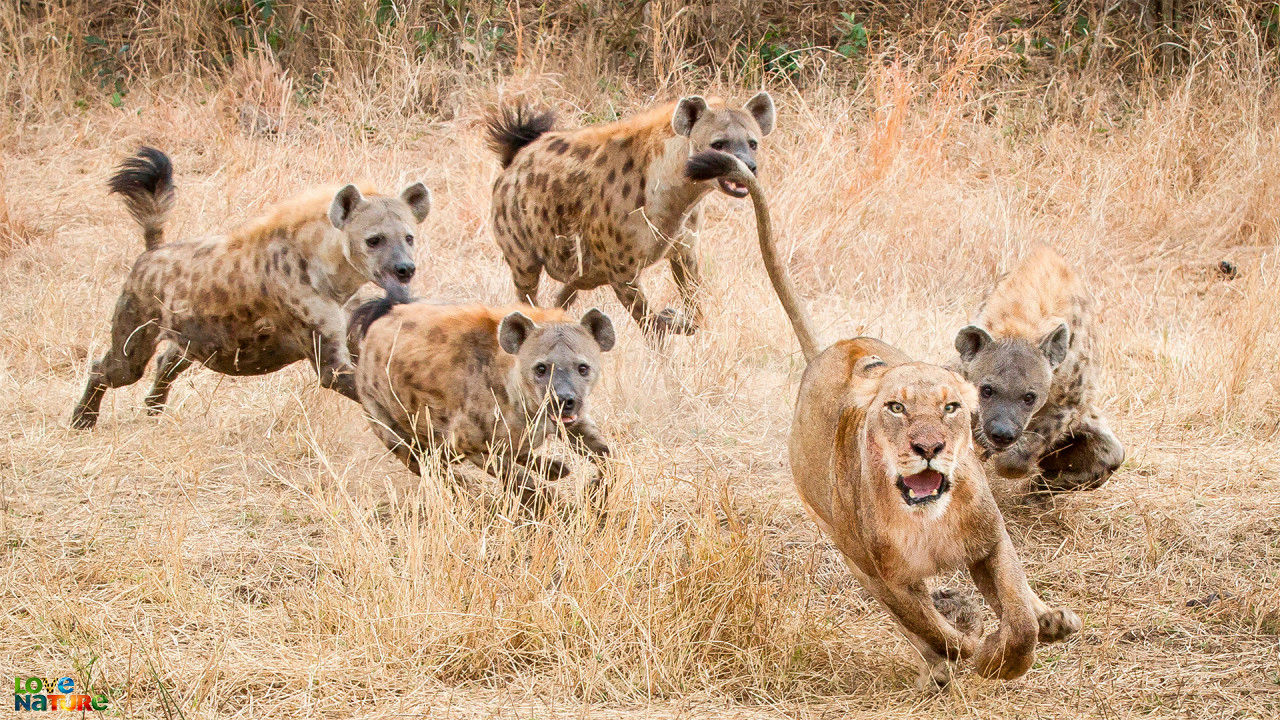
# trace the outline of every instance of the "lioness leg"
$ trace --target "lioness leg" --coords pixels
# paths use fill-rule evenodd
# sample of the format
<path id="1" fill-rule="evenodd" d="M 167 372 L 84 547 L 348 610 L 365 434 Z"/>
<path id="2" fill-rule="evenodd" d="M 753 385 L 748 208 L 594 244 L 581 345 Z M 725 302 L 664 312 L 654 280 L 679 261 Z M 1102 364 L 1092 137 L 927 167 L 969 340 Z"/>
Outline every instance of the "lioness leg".
<path id="1" fill-rule="evenodd" d="M 950 662 L 972 655 L 975 643 L 974 638 L 956 629 L 937 609 L 932 596 L 923 582 L 895 587 L 880 579 L 865 574 L 851 561 L 846 558 L 846 562 L 880 604 L 893 615 L 907 639 L 918 652 L 921 660 L 920 672 L 917 679 L 917 687 L 922 690 L 944 686 L 951 680 Z"/>
<path id="2" fill-rule="evenodd" d="M 995 550 L 987 557 L 973 564 L 969 569 L 976 585 L 999 617 L 999 629 L 985 638 L 976 658 L 976 670 L 983 676 L 1008 680 L 1019 677 L 1029 669 L 1034 660 L 1034 653 L 1039 634 L 1039 618 L 1041 609 L 1051 613 L 1029 588 L 1021 564 L 1007 535 L 1002 529 L 1002 537 Z"/>
<path id="3" fill-rule="evenodd" d="M 1042 477 L 1039 483 L 1040 489 L 1049 492 L 1096 489 L 1106 482 L 1124 461 L 1125 453 L 1123 446 L 1101 417 L 1092 412 L 1084 423 L 1055 448 L 1044 455 L 1039 462 Z"/>

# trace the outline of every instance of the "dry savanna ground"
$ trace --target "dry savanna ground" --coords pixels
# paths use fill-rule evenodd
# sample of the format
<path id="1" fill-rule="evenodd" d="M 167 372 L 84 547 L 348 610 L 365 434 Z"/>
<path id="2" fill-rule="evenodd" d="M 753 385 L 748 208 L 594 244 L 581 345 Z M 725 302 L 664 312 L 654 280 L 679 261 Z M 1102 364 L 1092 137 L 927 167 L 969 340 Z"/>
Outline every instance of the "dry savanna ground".
<path id="1" fill-rule="evenodd" d="M 1280 715 L 1280 466 L 1279 231 L 1280 108 L 1266 79 L 1207 68 L 1115 100 L 1106 85 L 986 95 L 925 83 L 888 64 L 848 91 L 776 88 L 780 129 L 767 139 L 761 167 L 786 257 L 826 340 L 870 333 L 938 363 L 994 278 L 1037 242 L 1061 250 L 1099 296 L 1101 399 L 1130 456 L 1111 482 L 1097 491 L 1033 502 L 1000 485 L 1007 519 L 1036 590 L 1084 618 L 1071 642 L 1042 648 L 1034 669 L 1015 683 L 988 682 L 965 671 L 947 692 L 917 695 L 911 651 L 803 514 L 790 483 L 784 444 L 802 359 L 761 266 L 748 204 L 711 196 L 701 245 L 708 324 L 698 335 L 649 348 L 608 291 L 590 292 L 578 308 L 600 305 L 620 323 L 620 346 L 608 356 L 595 414 L 619 457 L 611 514 L 602 526 L 582 517 L 515 524 L 494 485 L 474 475 L 411 477 L 369 432 L 356 405 L 320 388 L 304 363 L 267 377 L 233 379 L 194 369 L 177 384 L 167 414 L 148 418 L 141 407 L 147 381 L 109 394 L 96 431 L 71 432 L 66 420 L 93 358 L 103 351 L 118 287 L 141 246 L 141 235 L 103 185 L 114 164 L 145 142 L 173 155 L 180 194 L 171 237 L 215 232 L 308 185 L 366 178 L 390 189 L 420 178 L 434 191 L 434 210 L 419 234 L 417 293 L 437 300 L 508 302 L 513 290 L 487 226 L 488 189 L 497 170 L 476 125 L 486 104 L 520 94 L 560 110 L 566 125 L 638 109 L 655 98 L 619 90 L 595 96 L 564 74 L 536 72 L 463 88 L 452 119 L 372 111 L 360 97 L 305 107 L 288 100 L 255 104 L 198 81 L 135 90 L 119 108 L 100 102 L 49 113 L 20 112 L 4 127 L 0 361 L 0 676 L 70 674 L 116 694 L 111 711 L 134 718 L 385 717 L 480 718 L 1193 717 L 1270 718 Z M 677 301 L 664 267 L 644 277 L 653 300 Z M 265 71 L 253 88 L 287 82 Z M 745 99 L 742 87 L 709 89 Z"/>

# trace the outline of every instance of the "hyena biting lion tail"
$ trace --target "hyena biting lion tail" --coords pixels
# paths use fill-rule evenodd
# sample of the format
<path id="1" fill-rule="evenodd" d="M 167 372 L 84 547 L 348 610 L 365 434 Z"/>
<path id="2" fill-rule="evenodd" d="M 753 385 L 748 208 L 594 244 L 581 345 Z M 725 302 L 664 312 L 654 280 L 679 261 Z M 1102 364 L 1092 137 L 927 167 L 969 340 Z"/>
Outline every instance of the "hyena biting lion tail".
<path id="1" fill-rule="evenodd" d="M 800 299 L 783 260 L 779 257 L 773 235 L 769 207 L 763 191 L 755 176 L 742 161 L 733 155 L 715 150 L 696 153 L 686 162 L 685 173 L 691 180 L 700 181 L 715 179 L 726 179 L 744 186 L 750 195 L 755 212 L 759 245 L 767 274 L 792 325 L 806 362 L 812 361 L 823 348 L 808 312 Z"/>
<path id="2" fill-rule="evenodd" d="M 499 157 L 503 168 L 508 167 L 519 151 L 553 128 L 555 120 L 554 113 L 549 111 L 536 114 L 528 105 L 520 104 L 513 107 L 504 107 L 494 112 L 486 121 L 486 126 L 490 147 Z"/>
<path id="3" fill-rule="evenodd" d="M 163 243 L 163 227 L 174 204 L 175 194 L 171 161 L 166 154 L 156 149 L 144 146 L 140 148 L 136 155 L 125 160 L 108 182 L 110 192 L 121 195 L 130 214 L 143 228 L 145 248 L 152 251 Z"/>
<path id="4" fill-rule="evenodd" d="M 349 347 L 352 352 L 353 356 L 358 354 L 358 348 L 369 328 L 376 321 L 390 312 L 395 306 L 412 302 L 412 298 L 407 288 L 401 286 L 397 283 L 389 283 L 384 296 L 367 301 L 354 310 L 349 318 L 347 334 Z"/>

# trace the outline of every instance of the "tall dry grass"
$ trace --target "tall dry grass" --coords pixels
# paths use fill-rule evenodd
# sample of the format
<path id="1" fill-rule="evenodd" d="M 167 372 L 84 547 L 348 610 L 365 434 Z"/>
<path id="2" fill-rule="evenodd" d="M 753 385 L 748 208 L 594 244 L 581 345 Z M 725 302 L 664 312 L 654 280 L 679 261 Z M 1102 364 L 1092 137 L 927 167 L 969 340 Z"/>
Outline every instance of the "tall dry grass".
<path id="1" fill-rule="evenodd" d="M 210 15 L 219 5 L 175 2 L 170 11 L 124 2 L 0 8 L 10 125 L 0 178 L 8 210 L 33 236 L 0 261 L 8 321 L 0 327 L 0 393 L 5 441 L 0 463 L 0 676 L 66 674 L 118 694 L 112 706 L 126 717 L 947 717 L 1274 717 L 1280 710 L 1280 577 L 1277 316 L 1279 131 L 1274 50 L 1240 3 L 1185 31 L 1198 39 L 1170 69 L 1154 46 L 1125 61 L 1060 56 L 1040 64 L 1013 50 L 994 15 L 939 10 L 891 38 L 873 37 L 862 65 L 790 77 L 708 60 L 702 11 L 660 2 L 589 32 L 570 21 L 573 9 L 521 7 L 499 58 L 474 50 L 415 56 L 387 38 L 359 45 L 356 18 L 317 31 L 315 60 L 234 44 L 237 30 Z M 1079 639 L 1045 649 L 1028 677 L 1005 685 L 963 675 L 950 692 L 924 699 L 911 692 L 911 652 L 801 513 L 785 465 L 785 436 L 801 360 L 755 253 L 748 207 L 712 197 L 702 238 L 708 325 L 698 336 L 648 348 L 608 292 L 586 298 L 620 320 L 621 343 L 609 357 L 596 415 L 619 456 L 609 517 L 519 521 L 493 484 L 471 473 L 413 478 L 384 453 L 353 404 L 317 388 L 308 368 L 241 380 L 194 370 L 176 385 L 169 413 L 145 417 L 140 386 L 110 393 L 98 430 L 77 434 L 64 423 L 92 359 L 104 349 L 115 293 L 142 243 L 103 183 L 112 165 L 142 142 L 169 150 L 179 173 L 173 236 L 214 232 L 309 184 L 363 178 L 391 187 L 420 178 L 433 189 L 435 210 L 420 234 L 418 293 L 435 299 L 507 302 L 511 284 L 487 229 L 487 191 L 497 170 L 476 129 L 487 104 L 519 95 L 558 109 L 565 123 L 598 121 L 691 88 L 740 98 L 764 80 L 782 109 L 761 164 L 787 258 L 826 340 L 867 332 L 938 362 L 994 277 L 1036 242 L 1061 249 L 1099 295 L 1102 398 L 1131 458 L 1105 489 L 1031 505 L 1005 487 L 1007 517 L 1037 591 L 1083 615 Z M 123 9 L 137 11 L 127 37 L 144 49 L 121 74 L 127 93 L 82 76 L 85 36 L 108 38 Z M 639 59 L 618 50 L 611 23 L 631 22 L 648 47 Z M 644 278 L 655 302 L 677 298 L 664 271 Z M 456 3 L 449 22 L 474 22 L 489 5 Z M 1216 268 L 1225 259 L 1239 268 L 1233 280 Z M 327 68 L 318 85 L 306 62 Z M 359 13 L 338 3 L 316 12 Z"/>

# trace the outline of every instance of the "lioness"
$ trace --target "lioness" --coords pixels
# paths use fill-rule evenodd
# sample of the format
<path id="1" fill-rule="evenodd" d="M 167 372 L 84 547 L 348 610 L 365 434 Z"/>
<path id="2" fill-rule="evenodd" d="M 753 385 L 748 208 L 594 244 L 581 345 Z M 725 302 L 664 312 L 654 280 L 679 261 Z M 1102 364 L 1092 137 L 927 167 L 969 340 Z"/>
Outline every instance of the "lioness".
<path id="1" fill-rule="evenodd" d="M 1080 619 L 1070 610 L 1049 608 L 1031 591 L 973 448 L 969 416 L 977 406 L 976 390 L 959 375 L 937 366 L 912 361 L 897 349 L 871 337 L 838 342 L 811 362 L 802 378 L 789 445 L 793 479 L 809 514 L 838 547 L 853 573 L 896 620 L 923 660 L 917 685 L 922 689 L 944 685 L 950 680 L 950 662 L 976 654 L 976 668 L 982 676 L 1009 679 L 1019 677 L 1032 665 L 1036 643 L 1059 641 L 1080 629 Z M 999 617 L 999 629 L 984 639 L 956 628 L 939 610 L 926 585 L 927 578 L 966 566 L 978 588 Z"/>

